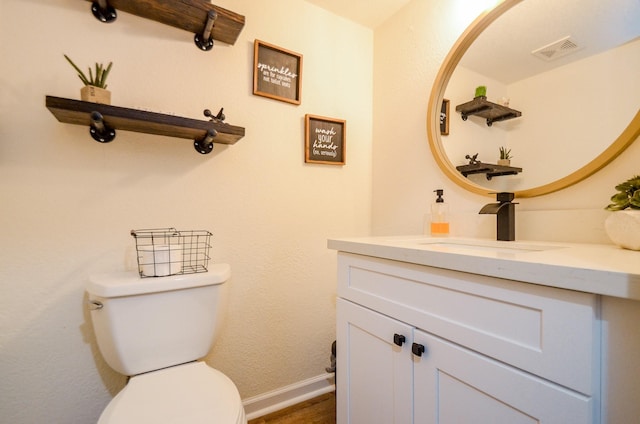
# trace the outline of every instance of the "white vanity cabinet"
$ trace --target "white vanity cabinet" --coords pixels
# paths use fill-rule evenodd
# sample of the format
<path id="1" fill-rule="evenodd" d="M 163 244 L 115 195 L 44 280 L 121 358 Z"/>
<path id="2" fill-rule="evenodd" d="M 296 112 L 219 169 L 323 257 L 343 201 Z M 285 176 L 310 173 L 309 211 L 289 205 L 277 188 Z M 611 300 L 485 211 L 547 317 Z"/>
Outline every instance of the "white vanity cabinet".
<path id="1" fill-rule="evenodd" d="M 337 424 L 376 424 L 434 423 L 449 424 L 484 423 L 555 423 L 562 424 L 599 422 L 600 388 L 600 359 L 599 296 L 592 294 L 516 282 L 498 278 L 355 254 L 338 252 L 337 349 Z"/>

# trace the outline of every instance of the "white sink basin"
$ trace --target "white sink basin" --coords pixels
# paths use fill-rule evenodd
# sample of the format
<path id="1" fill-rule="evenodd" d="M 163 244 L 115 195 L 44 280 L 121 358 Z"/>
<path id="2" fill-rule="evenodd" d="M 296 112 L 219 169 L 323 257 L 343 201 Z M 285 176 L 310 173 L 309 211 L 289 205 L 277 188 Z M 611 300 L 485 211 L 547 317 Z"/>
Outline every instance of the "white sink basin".
<path id="1" fill-rule="evenodd" d="M 518 253 L 537 252 L 564 248 L 564 246 L 558 245 L 551 245 L 532 243 L 526 243 L 502 241 L 463 239 L 453 239 L 449 240 L 441 238 L 417 238 L 412 240 L 408 239 L 402 241 L 427 249 L 436 251 L 449 252 L 469 253 L 474 252 L 499 253 Z"/>
<path id="2" fill-rule="evenodd" d="M 418 243 L 421 245 L 427 245 L 433 248 L 445 250 L 453 249 L 457 250 L 458 249 L 493 252 L 512 252 L 516 251 L 521 252 L 534 252 L 562 248 L 559 246 L 549 246 L 527 245 L 501 245 L 497 246 L 478 244 L 458 243 L 438 242 L 426 243 Z"/>

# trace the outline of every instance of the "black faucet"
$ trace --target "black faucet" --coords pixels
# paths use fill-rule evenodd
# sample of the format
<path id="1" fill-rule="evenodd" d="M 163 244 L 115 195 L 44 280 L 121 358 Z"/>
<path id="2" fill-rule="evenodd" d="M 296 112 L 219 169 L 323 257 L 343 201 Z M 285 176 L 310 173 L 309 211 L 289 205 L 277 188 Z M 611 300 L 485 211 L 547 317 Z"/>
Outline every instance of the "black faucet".
<path id="1" fill-rule="evenodd" d="M 515 197 L 514 193 L 506 192 L 497 193 L 497 199 L 499 203 L 491 203 L 482 207 L 478 214 L 497 214 L 497 240 L 504 241 L 515 241 L 515 203 L 511 203 Z"/>

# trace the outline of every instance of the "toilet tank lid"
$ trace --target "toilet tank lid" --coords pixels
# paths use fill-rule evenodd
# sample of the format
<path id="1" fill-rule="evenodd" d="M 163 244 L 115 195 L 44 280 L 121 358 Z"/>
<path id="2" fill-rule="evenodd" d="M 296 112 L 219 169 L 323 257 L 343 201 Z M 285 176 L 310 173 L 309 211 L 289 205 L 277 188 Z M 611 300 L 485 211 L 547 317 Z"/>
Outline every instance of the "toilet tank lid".
<path id="1" fill-rule="evenodd" d="M 155 277 L 141 278 L 137 272 L 133 271 L 96 274 L 89 277 L 89 283 L 87 287 L 87 292 L 93 295 L 105 298 L 128 296 L 175 290 L 220 284 L 228 280 L 230 276 L 230 266 L 226 264 L 214 264 L 209 266 L 207 272 L 188 274 L 182 274 L 163 277 Z"/>

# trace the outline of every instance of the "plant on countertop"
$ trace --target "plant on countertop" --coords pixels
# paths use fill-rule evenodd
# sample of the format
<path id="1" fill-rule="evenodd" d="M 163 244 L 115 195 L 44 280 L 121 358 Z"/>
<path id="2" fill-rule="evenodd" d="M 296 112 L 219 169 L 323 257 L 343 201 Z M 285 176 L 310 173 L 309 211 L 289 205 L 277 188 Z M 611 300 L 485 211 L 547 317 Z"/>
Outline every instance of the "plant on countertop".
<path id="1" fill-rule="evenodd" d="M 511 151 L 511 149 L 507 149 L 506 147 L 501 147 L 499 148 L 500 154 L 500 159 L 504 160 L 508 160 L 512 159 L 512 157 L 510 153 Z"/>
<path id="2" fill-rule="evenodd" d="M 604 209 L 612 211 L 620 211 L 628 208 L 633 209 L 640 209 L 640 176 L 636 175 L 628 180 L 616 186 L 615 188 L 618 192 L 611 197 L 612 202 Z"/>
<path id="3" fill-rule="evenodd" d="M 92 70 L 93 69 L 89 68 L 89 77 L 87 77 L 81 69 L 65 54 L 64 56 L 66 59 L 77 72 L 79 77 L 83 83 L 87 86 L 93 86 L 98 87 L 104 89 L 107 87 L 106 80 L 112 66 L 112 62 L 111 61 L 105 69 L 103 64 L 95 63 L 95 74 L 94 76 Z"/>

